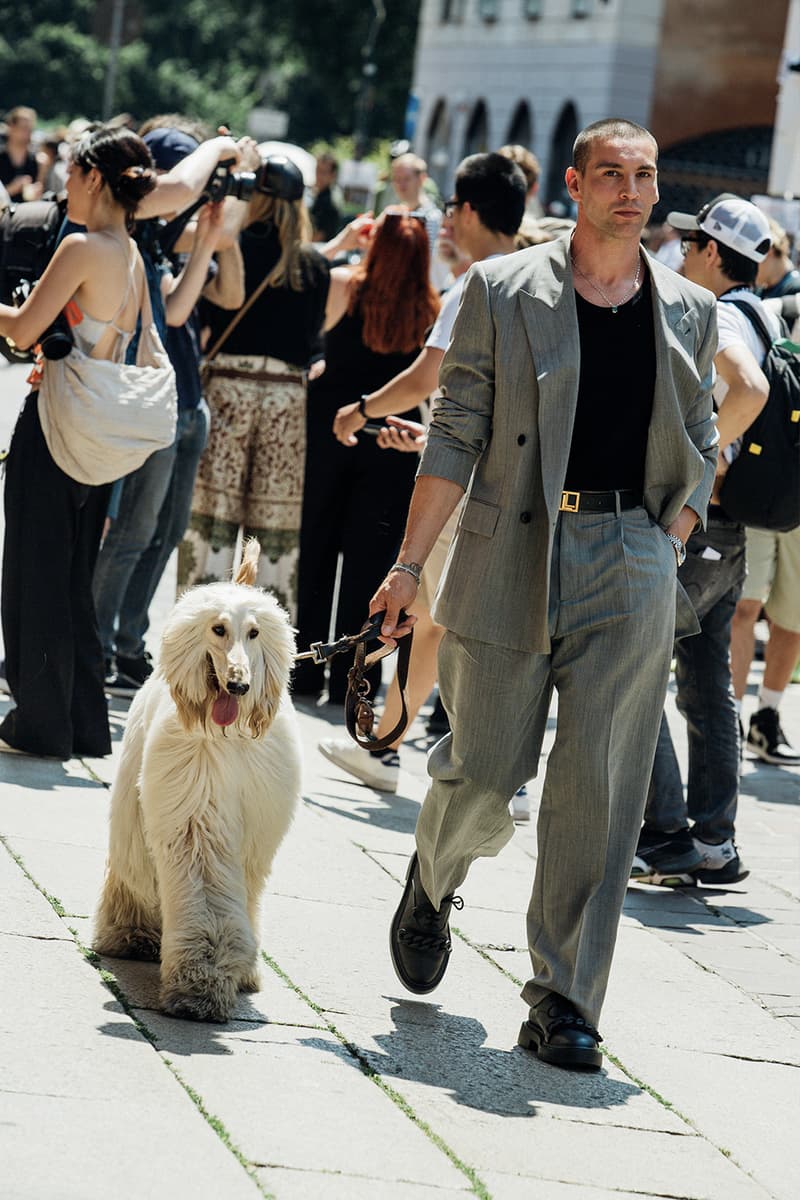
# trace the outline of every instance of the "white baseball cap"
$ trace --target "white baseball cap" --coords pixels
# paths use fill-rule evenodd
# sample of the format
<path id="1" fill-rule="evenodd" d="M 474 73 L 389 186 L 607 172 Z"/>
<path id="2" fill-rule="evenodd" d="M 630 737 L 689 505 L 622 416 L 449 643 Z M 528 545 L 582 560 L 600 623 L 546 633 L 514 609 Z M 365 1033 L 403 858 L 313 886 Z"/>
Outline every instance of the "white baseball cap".
<path id="1" fill-rule="evenodd" d="M 667 223 L 682 232 L 698 230 L 752 261 L 760 262 L 766 257 L 771 245 L 771 232 L 767 218 L 761 210 L 750 202 L 732 194 L 725 193 L 716 197 L 703 206 L 696 216 L 679 212 L 670 212 L 667 217 Z"/>

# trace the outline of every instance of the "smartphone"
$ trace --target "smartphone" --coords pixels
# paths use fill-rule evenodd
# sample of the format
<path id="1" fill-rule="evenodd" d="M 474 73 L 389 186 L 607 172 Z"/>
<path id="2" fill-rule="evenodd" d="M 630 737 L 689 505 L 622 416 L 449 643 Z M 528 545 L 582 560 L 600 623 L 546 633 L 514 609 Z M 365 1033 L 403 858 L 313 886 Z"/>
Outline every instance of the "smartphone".
<path id="1" fill-rule="evenodd" d="M 367 423 L 358 431 L 372 437 L 377 437 L 386 426 L 383 423 L 374 421 L 367 421 Z"/>

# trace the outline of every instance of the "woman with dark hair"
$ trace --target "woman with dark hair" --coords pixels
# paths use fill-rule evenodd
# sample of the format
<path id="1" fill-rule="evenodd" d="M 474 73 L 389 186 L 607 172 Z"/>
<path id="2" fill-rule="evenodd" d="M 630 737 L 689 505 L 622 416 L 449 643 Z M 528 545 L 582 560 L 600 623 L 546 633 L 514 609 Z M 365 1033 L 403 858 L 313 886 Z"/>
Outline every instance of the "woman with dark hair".
<path id="1" fill-rule="evenodd" d="M 57 466 L 44 439 L 38 408 L 40 369 L 33 369 L 32 388 L 17 422 L 6 465 L 2 608 L 7 680 L 16 705 L 0 724 L 0 749 L 68 760 L 71 755 L 102 756 L 111 751 L 104 687 L 104 660 L 97 631 L 91 588 L 92 572 L 100 544 L 110 488 L 79 483 Z M 0 305 L 0 332 L 24 349 L 33 345 L 66 307 L 76 347 L 91 358 L 122 362 L 142 307 L 149 312 L 143 264 L 128 231 L 139 201 L 155 187 L 155 174 L 146 145 L 131 131 L 102 127 L 84 136 L 73 149 L 66 184 L 69 220 L 86 228 L 63 239 L 42 277 L 20 309 Z"/>
<path id="2" fill-rule="evenodd" d="M 185 585 L 230 577 L 239 536 L 258 538 L 262 548 L 257 585 L 271 589 L 294 617 L 296 606 L 297 564 L 305 455 L 306 373 L 318 349 L 331 272 L 326 259 L 310 245 L 311 226 L 303 201 L 304 183 L 299 169 L 285 157 L 272 157 L 260 173 L 260 187 L 251 200 L 240 242 L 245 268 L 245 305 L 235 314 L 207 304 L 210 329 L 205 395 L 211 411 L 211 433 L 197 473 L 189 527 L 179 550 L 178 584 Z"/>
<path id="3" fill-rule="evenodd" d="M 417 464 L 416 456 L 383 452 L 368 431 L 362 431 L 355 446 L 340 445 L 330 433 L 337 409 L 379 388 L 414 361 L 439 310 L 439 299 L 429 282 L 429 244 L 425 224 L 402 208 L 385 209 L 374 225 L 366 255 L 358 266 L 334 268 L 326 320 L 325 372 L 310 385 L 306 480 L 302 517 L 298 617 L 298 643 L 303 650 L 313 641 L 326 640 L 330 621 L 338 554 L 344 555 L 334 629 L 339 634 L 357 632 L 366 617 L 366 601 L 392 564 L 401 538 Z M 320 666 L 305 662 L 296 669 L 294 694 L 318 695 L 324 682 Z M 346 692 L 347 663 L 336 657 L 331 662 L 329 701 L 340 704 Z M 368 675 L 374 690 L 380 682 L 380 663 Z M 418 408 L 406 414 L 419 421 Z"/>

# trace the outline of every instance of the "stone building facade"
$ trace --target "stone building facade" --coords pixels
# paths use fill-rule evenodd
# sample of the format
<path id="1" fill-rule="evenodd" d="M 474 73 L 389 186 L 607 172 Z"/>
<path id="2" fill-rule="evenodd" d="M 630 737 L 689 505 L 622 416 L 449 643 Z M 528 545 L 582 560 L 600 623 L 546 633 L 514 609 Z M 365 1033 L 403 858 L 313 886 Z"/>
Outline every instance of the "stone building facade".
<path id="1" fill-rule="evenodd" d="M 422 0 L 413 87 L 419 106 L 413 143 L 442 190 L 449 190 L 455 166 L 465 154 L 498 147 L 508 141 L 523 143 L 534 151 L 542 164 L 541 196 L 545 203 L 564 201 L 563 176 L 575 134 L 582 126 L 607 115 L 621 115 L 652 128 L 662 149 L 661 172 L 665 204 L 686 203 L 713 188 L 743 192 L 765 191 L 777 93 L 777 79 L 790 0 L 762 0 L 757 6 L 745 0 Z"/>

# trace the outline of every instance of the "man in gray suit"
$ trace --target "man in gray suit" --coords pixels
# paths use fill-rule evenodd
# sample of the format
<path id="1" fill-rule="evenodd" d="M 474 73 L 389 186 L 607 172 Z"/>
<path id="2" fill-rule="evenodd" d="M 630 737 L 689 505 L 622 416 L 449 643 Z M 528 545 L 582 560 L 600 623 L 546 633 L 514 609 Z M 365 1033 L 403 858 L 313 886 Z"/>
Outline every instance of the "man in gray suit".
<path id="1" fill-rule="evenodd" d="M 466 490 L 468 494 L 433 612 L 446 631 L 439 658 L 440 689 L 453 731 L 432 750 L 428 769 L 432 780 L 416 829 L 417 846 L 391 932 L 391 955 L 400 980 L 413 992 L 426 994 L 444 977 L 450 950 L 448 919 L 455 892 L 475 857 L 496 855 L 514 832 L 507 801 L 524 780 L 535 776 L 553 688 L 559 693 L 557 732 L 546 770 L 538 824 L 538 860 L 526 925 L 533 973 L 522 994 L 530 1009 L 518 1040 L 547 1063 L 596 1071 L 602 1063 L 596 1026 L 607 984 L 618 921 L 641 820 L 675 636 L 699 628 L 675 575 L 691 530 L 704 519 L 715 471 L 717 439 L 710 395 L 716 334 L 714 297 L 643 254 L 639 238 L 657 198 L 656 143 L 648 130 L 615 118 L 590 126 L 577 137 L 565 182 L 579 213 L 573 236 L 472 267 L 440 378 L 442 391 L 420 467 L 400 556 L 371 602 L 370 612 L 385 610 L 382 634 L 389 643 L 414 624 L 399 611 L 413 608 L 417 575 L 442 525 Z"/>

